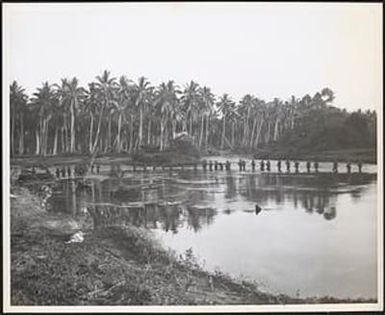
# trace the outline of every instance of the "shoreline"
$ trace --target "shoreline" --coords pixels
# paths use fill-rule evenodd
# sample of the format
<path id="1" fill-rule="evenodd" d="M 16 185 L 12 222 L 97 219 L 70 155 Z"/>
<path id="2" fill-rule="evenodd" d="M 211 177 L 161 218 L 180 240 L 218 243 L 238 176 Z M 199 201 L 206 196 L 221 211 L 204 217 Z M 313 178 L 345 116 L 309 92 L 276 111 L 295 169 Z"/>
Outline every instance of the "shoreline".
<path id="1" fill-rule="evenodd" d="M 308 160 L 312 161 L 317 160 L 320 162 L 333 162 L 335 159 L 342 163 L 343 162 L 361 160 L 364 164 L 377 165 L 376 157 L 373 151 L 364 149 L 357 149 L 355 150 L 326 151 L 322 153 L 310 153 L 286 154 L 281 151 L 269 152 L 261 152 L 256 154 L 244 152 L 218 151 L 211 154 L 203 155 L 201 156 L 200 160 L 214 156 L 222 156 L 227 157 L 235 156 L 250 159 L 272 159 L 270 160 L 284 159 L 288 156 L 290 160 L 306 161 Z M 68 155 L 46 156 L 47 157 L 32 155 L 10 157 L 10 166 L 24 166 L 26 167 L 38 164 L 42 164 L 49 166 L 78 163 L 87 163 L 92 158 L 88 155 L 74 154 Z M 100 164 L 121 163 L 128 163 L 132 161 L 133 155 L 126 153 L 103 154 L 94 159 Z M 186 164 L 191 163 L 191 159 L 186 159 Z M 182 159 L 181 164 L 185 163 Z"/>
<path id="2" fill-rule="evenodd" d="M 205 271 L 197 262 L 191 250 L 181 256 L 163 248 L 151 235 L 150 231 L 132 226 L 111 226 L 95 230 L 85 221 L 74 222 L 72 217 L 49 213 L 42 206 L 41 197 L 23 187 L 14 185 L 11 192 L 17 197 L 11 199 L 11 280 L 11 300 L 13 305 L 216 305 L 247 304 L 251 305 L 282 304 L 357 303 L 376 303 L 369 299 L 339 299 L 331 297 L 322 297 L 304 298 L 270 294 L 259 291 L 258 286 L 254 283 L 233 278 L 220 272 L 212 273 Z M 83 243 L 65 244 L 71 234 L 80 229 L 86 234 Z"/>

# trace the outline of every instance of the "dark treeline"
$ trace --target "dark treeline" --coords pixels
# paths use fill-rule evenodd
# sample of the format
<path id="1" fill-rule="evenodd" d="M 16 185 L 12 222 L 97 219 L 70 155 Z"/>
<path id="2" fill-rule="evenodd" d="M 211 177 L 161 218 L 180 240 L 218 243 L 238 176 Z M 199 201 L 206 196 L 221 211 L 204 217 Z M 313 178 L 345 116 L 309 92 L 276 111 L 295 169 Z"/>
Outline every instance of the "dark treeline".
<path id="1" fill-rule="evenodd" d="M 29 97 L 23 88 L 15 81 L 10 86 L 10 141 L 11 156 L 30 154 L 45 156 L 63 154 L 99 154 L 113 152 L 134 152 L 145 146 L 157 147 L 164 151 L 178 132 L 187 132 L 203 153 L 212 149 L 239 150 L 253 152 L 260 148 L 281 147 L 289 146 L 297 149 L 318 150 L 356 148 L 376 148 L 376 112 L 368 110 L 364 113 L 360 110 L 350 113 L 332 106 L 335 94 L 327 87 L 313 96 L 307 95 L 301 98 L 292 97 L 289 101 L 283 101 L 277 98 L 267 102 L 252 95 L 245 95 L 238 103 L 233 101 L 227 93 L 217 98 L 208 87 L 202 87 L 193 81 L 183 87 L 179 87 L 172 80 L 155 87 L 142 76 L 136 83 L 123 76 L 118 79 L 111 76 L 110 72 L 105 71 L 85 88 L 80 86 L 76 78 L 62 79 L 60 83 L 51 85 L 47 81 Z"/>

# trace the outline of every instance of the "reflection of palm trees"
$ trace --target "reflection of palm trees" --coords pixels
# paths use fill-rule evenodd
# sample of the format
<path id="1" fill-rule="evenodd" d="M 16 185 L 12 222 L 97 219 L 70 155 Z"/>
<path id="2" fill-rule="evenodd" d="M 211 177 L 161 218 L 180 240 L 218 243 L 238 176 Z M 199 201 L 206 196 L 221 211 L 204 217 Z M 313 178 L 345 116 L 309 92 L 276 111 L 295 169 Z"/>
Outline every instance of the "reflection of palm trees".
<path id="1" fill-rule="evenodd" d="M 262 205 L 270 203 L 280 204 L 285 200 L 289 200 L 293 202 L 294 207 L 297 208 L 299 203 L 306 212 L 310 214 L 314 212 L 322 215 L 331 202 L 330 201 L 336 197 L 332 192 L 328 192 L 326 188 L 321 186 L 313 190 L 303 190 L 299 193 L 298 187 L 308 187 L 308 178 L 295 180 L 295 184 L 296 188 L 291 188 L 283 189 L 281 185 L 288 185 L 290 182 L 293 186 L 292 180 L 284 177 L 276 176 L 266 176 L 250 175 L 244 180 L 239 180 L 239 194 L 249 201 L 251 201 Z M 333 219 L 336 215 L 336 210 L 334 209 L 331 213 L 326 215 L 324 219 Z M 227 188 L 229 191 L 229 183 L 231 186 L 231 180 L 227 179 Z"/>
<path id="2" fill-rule="evenodd" d="M 181 223 L 180 217 L 180 213 L 181 213 L 179 208 L 175 206 L 161 206 L 163 207 L 159 207 L 160 211 L 160 214 L 159 218 L 161 221 L 163 228 L 166 232 L 170 230 L 174 233 L 177 233 L 177 229 Z"/>
<path id="3" fill-rule="evenodd" d="M 210 208 L 199 208 L 191 206 L 187 206 L 186 208 L 187 216 L 187 222 L 190 227 L 192 227 L 195 232 L 201 230 L 204 224 L 209 225 L 213 223 L 213 219 L 216 214 L 215 210 L 214 210 Z"/>
<path id="4" fill-rule="evenodd" d="M 233 176 L 226 176 L 226 189 L 225 198 L 228 199 L 232 199 L 237 196 L 236 195 L 237 191 L 236 190 L 236 184 L 235 180 Z"/>

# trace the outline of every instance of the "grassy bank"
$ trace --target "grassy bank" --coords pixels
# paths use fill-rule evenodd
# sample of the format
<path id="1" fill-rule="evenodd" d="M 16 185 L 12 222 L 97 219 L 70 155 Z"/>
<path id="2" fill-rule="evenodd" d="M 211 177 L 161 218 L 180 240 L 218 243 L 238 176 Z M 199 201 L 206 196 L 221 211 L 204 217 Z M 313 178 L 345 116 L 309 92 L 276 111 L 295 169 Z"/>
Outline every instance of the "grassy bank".
<path id="1" fill-rule="evenodd" d="M 11 214 L 11 305 L 199 305 L 222 304 L 281 304 L 359 302 L 361 301 L 344 301 L 328 297 L 303 299 L 280 295 L 267 294 L 259 291 L 256 284 L 234 279 L 219 272 L 213 273 L 205 272 L 196 261 L 191 250 L 179 256 L 162 248 L 151 236 L 150 232 L 133 226 L 117 227 L 110 227 L 98 230 L 94 230 L 87 220 L 74 222 L 72 218 L 61 215 L 54 215 L 46 212 L 42 206 L 40 197 L 22 187 L 12 187 Z M 85 233 L 85 240 L 81 243 L 66 244 L 65 240 L 79 228 Z"/>

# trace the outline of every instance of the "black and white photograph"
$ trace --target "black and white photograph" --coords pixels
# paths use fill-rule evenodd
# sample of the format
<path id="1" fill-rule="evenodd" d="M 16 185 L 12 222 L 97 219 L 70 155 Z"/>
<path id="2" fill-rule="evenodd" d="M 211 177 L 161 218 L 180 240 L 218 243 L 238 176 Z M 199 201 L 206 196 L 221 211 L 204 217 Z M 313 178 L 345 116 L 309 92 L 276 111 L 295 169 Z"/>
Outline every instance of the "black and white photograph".
<path id="1" fill-rule="evenodd" d="M 3 309 L 7 312 L 218 312 L 383 311 L 383 8 L 382 3 L 348 2 L 181 2 L 2 3 L 3 43 L 2 47 L 3 103 L 2 109 L 3 205 Z"/>

